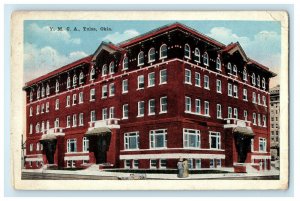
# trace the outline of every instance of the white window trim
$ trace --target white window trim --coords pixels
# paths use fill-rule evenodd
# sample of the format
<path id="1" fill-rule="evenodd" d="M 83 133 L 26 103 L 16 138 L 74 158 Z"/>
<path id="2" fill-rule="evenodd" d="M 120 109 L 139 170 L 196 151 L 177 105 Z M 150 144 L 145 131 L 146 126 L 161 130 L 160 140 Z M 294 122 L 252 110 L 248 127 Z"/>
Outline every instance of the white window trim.
<path id="1" fill-rule="evenodd" d="M 204 52 L 203 57 L 203 63 L 205 66 L 209 66 L 209 56 L 207 52 Z M 206 61 L 205 57 L 206 59 L 207 57 L 207 63 L 204 61 Z"/>
<path id="2" fill-rule="evenodd" d="M 185 69 L 185 78 L 186 78 L 186 73 L 187 71 L 191 74 L 187 77 L 189 78 L 188 81 L 185 79 L 184 80 L 185 80 L 185 84 L 190 84 L 191 86 L 192 82 L 192 78 L 191 80 L 192 75 L 191 70 L 187 69 Z"/>
<path id="3" fill-rule="evenodd" d="M 211 150 L 221 150 L 221 144 L 222 146 L 221 141 L 221 133 L 219 132 L 213 131 L 209 131 L 209 146 Z M 218 134 L 216 135 L 219 140 L 218 141 L 218 143 L 220 145 L 216 146 L 220 148 L 214 148 L 212 147 L 211 138 L 213 133 Z"/>
<path id="4" fill-rule="evenodd" d="M 128 93 L 128 79 L 124 79 L 123 81 L 122 79 L 122 94 Z M 125 84 L 123 83 L 126 83 L 127 81 L 127 89 L 125 92 Z"/>
<path id="5" fill-rule="evenodd" d="M 148 63 L 151 63 L 155 61 L 155 48 L 153 47 L 149 49 L 148 54 Z M 150 53 L 153 49 L 154 53 L 154 59 L 150 60 Z"/>
<path id="6" fill-rule="evenodd" d="M 145 113 L 145 105 L 144 101 L 138 101 L 138 113 L 137 117 L 144 117 Z M 140 113 L 140 104 L 143 103 L 144 107 L 143 108 L 143 114 Z"/>
<path id="7" fill-rule="evenodd" d="M 159 73 L 160 75 L 160 81 L 159 79 L 160 82 L 159 83 L 160 85 L 165 84 L 167 84 L 167 69 L 162 69 L 162 71 L 161 69 Z M 163 83 L 162 80 L 162 72 L 166 72 L 166 76 L 165 74 L 166 78 L 166 79 Z"/>
<path id="8" fill-rule="evenodd" d="M 201 56 L 199 48 L 195 48 L 195 52 L 194 53 L 195 59 L 194 60 L 195 62 L 200 63 L 201 57 L 199 56 Z M 198 57 L 198 60 L 195 58 Z M 198 54 L 195 53 L 198 52 Z"/>
<path id="9" fill-rule="evenodd" d="M 195 72 L 195 86 L 197 87 L 201 87 L 201 74 L 199 72 Z M 197 80 L 198 80 L 199 80 L 199 84 L 197 84 Z M 197 74 L 199 76 L 198 79 L 197 78 Z"/>
<path id="10" fill-rule="evenodd" d="M 204 75 L 204 89 L 210 90 L 209 77 L 208 75 Z M 207 79 L 207 85 L 209 86 L 205 86 L 206 81 L 205 83 L 206 78 L 205 80 L 206 77 Z"/>
<path id="11" fill-rule="evenodd" d="M 145 60 L 144 52 L 142 51 L 140 51 L 138 55 L 138 59 L 137 59 L 138 61 L 138 65 L 136 66 L 140 66 L 144 65 L 144 61 L 145 63 L 144 59 Z M 141 64 L 140 62 L 140 58 L 142 54 L 143 56 L 143 61 Z"/>
<path id="12" fill-rule="evenodd" d="M 221 80 L 217 79 L 216 82 L 216 91 L 217 93 L 222 94 L 222 84 Z M 220 90 L 218 90 L 218 85 L 220 88 Z M 219 85 L 217 84 L 220 83 Z M 218 81 L 219 81 L 219 82 L 218 83 Z"/>
<path id="13" fill-rule="evenodd" d="M 188 59 L 191 59 L 191 49 L 189 45 L 190 44 L 185 44 L 184 47 L 184 57 Z M 187 56 L 185 55 L 186 49 L 186 47 L 188 47 L 188 51 L 189 55 Z"/>
<path id="14" fill-rule="evenodd" d="M 157 129 L 155 130 L 150 130 L 149 133 L 149 147 L 151 150 L 156 149 L 154 150 L 161 149 L 166 149 L 167 147 L 167 129 Z M 154 147 L 151 147 L 151 138 L 152 134 L 153 136 L 158 135 L 164 135 L 164 146 L 162 147 L 156 147 L 155 141 L 154 143 L 153 141 Z M 160 133 L 156 134 L 157 131 L 163 131 L 163 133 Z M 156 137 L 152 138 L 155 139 L 155 138 Z"/>
<path id="15" fill-rule="evenodd" d="M 166 99 L 166 107 L 168 104 L 167 105 L 168 101 L 167 96 L 163 96 L 165 97 L 161 97 L 160 100 L 160 110 L 159 114 L 162 114 L 167 113 L 167 109 L 166 111 L 162 111 L 162 105 L 163 107 L 162 103 L 162 99 Z"/>
<path id="16" fill-rule="evenodd" d="M 124 133 L 124 150 L 139 150 L 140 143 L 139 142 L 139 133 L 138 131 L 134 131 L 132 132 L 128 132 Z M 130 141 L 129 138 L 132 137 L 136 138 L 136 148 L 130 148 L 129 143 Z M 132 134 L 134 134 L 134 136 L 129 136 Z M 126 143 L 127 141 L 128 143 Z"/>
<path id="17" fill-rule="evenodd" d="M 166 56 L 162 56 L 162 47 L 165 46 L 166 46 L 166 50 L 168 48 L 166 44 L 162 44 L 160 47 L 160 53 L 159 58 L 160 60 L 163 59 L 167 58 L 167 54 Z"/>
<path id="18" fill-rule="evenodd" d="M 127 104 L 123 104 L 122 109 L 122 119 L 128 119 L 129 111 L 129 105 Z M 127 116 L 123 115 L 125 114 L 125 110 L 124 109 L 126 105 L 127 107 Z"/>
<path id="19" fill-rule="evenodd" d="M 148 88 L 156 86 L 155 85 L 155 72 L 150 72 L 152 73 L 148 73 L 148 87 L 147 85 Z M 154 83 L 151 85 L 150 81 L 151 79 L 150 80 L 150 75 L 154 75 Z"/>
<path id="20" fill-rule="evenodd" d="M 152 99 L 148 100 L 148 116 L 155 115 L 155 108 L 156 110 L 155 105 L 155 99 Z M 151 113 L 150 110 L 151 112 L 150 108 L 150 105 L 151 101 L 154 101 L 154 112 Z"/>
<path id="21" fill-rule="evenodd" d="M 183 128 L 183 148 L 190 149 L 201 149 L 201 137 L 200 130 L 187 128 Z M 197 137 L 195 138 L 199 140 L 199 141 L 195 143 L 198 143 L 198 146 L 194 147 L 188 145 L 189 143 L 189 138 L 185 138 L 185 135 L 193 135 Z M 191 133 L 188 131 L 193 131 L 196 133 Z M 185 141 L 187 141 L 187 146 L 185 142 Z"/>

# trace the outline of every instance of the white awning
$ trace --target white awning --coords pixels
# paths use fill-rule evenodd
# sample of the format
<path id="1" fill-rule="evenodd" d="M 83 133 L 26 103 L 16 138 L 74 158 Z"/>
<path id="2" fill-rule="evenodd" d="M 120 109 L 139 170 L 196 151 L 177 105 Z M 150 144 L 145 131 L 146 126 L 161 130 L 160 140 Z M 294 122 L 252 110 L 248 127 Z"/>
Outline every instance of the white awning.
<path id="1" fill-rule="evenodd" d="M 101 127 L 97 128 L 94 128 L 90 130 L 89 130 L 84 134 L 88 136 L 89 135 L 101 135 L 110 134 L 111 132 L 111 130 L 109 128 L 105 127 Z"/>
<path id="2" fill-rule="evenodd" d="M 255 135 L 251 127 L 242 127 L 238 126 L 234 128 L 233 129 L 233 133 L 236 133 L 245 135 L 249 136 L 253 136 Z"/>

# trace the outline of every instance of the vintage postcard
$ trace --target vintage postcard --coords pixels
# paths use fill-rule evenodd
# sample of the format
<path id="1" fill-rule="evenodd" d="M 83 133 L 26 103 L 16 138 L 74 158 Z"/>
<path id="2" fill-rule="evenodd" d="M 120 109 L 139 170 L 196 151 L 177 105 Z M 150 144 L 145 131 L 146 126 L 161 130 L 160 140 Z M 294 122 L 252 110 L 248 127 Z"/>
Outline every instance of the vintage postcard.
<path id="1" fill-rule="evenodd" d="M 137 12 L 126 11 L 116 12 L 32 12 L 14 12 L 11 19 L 11 78 L 12 82 L 11 117 L 12 178 L 15 189 L 54 190 L 155 190 L 284 189 L 288 189 L 288 30 L 288 13 L 280 11 L 261 12 L 257 11 L 179 12 L 164 11 L 154 12 L 147 11 Z"/>

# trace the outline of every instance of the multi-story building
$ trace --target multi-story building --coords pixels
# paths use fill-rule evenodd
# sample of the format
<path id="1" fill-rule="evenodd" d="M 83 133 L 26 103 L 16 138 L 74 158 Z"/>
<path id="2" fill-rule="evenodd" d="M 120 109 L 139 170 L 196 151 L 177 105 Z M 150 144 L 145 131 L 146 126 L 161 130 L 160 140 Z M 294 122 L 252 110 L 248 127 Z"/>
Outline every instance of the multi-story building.
<path id="1" fill-rule="evenodd" d="M 272 160 L 276 160 L 279 159 L 279 152 L 280 132 L 280 87 L 278 84 L 277 86 L 271 89 L 270 90 L 270 110 L 271 126 L 270 131 L 271 129 L 271 154 Z"/>
<path id="2" fill-rule="evenodd" d="M 38 168 L 45 164 L 54 164 L 60 167 L 84 167 L 91 164 L 120 168 L 160 169 L 175 168 L 179 158 L 187 158 L 191 169 L 228 167 L 243 172 L 246 168 L 270 169 L 269 80 L 275 75 L 268 68 L 249 58 L 247 56 L 238 42 L 225 45 L 194 30 L 179 23 L 175 23 L 157 29 L 119 44 L 115 44 L 102 42 L 94 54 L 62 67 L 27 83 L 24 88 L 26 95 L 26 122 L 27 149 L 26 168 Z"/>

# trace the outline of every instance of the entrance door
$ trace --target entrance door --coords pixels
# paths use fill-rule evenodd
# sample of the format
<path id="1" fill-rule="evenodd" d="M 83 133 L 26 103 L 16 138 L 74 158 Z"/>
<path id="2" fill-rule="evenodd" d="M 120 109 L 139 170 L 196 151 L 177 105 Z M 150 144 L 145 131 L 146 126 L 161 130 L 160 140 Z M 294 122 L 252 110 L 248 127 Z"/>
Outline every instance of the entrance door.
<path id="1" fill-rule="evenodd" d="M 96 164 L 100 164 L 108 162 L 107 161 L 107 152 L 109 148 L 110 140 L 111 135 L 109 134 L 103 134 L 105 135 L 100 135 L 96 136 L 96 140 L 95 138 L 96 143 L 94 153 L 96 160 Z"/>

